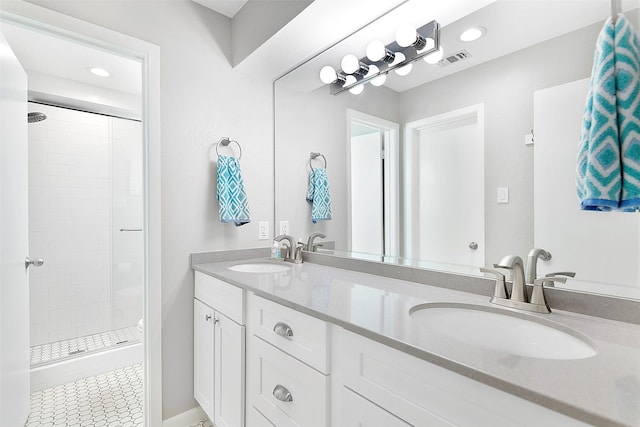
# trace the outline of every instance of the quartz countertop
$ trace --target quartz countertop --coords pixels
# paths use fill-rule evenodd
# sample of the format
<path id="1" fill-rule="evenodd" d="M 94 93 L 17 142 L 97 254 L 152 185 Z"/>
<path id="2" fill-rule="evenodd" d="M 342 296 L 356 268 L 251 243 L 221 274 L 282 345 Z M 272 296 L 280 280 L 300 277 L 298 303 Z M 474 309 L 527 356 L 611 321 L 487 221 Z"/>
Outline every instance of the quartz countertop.
<path id="1" fill-rule="evenodd" d="M 337 325 L 435 364 L 590 424 L 601 426 L 640 426 L 640 325 L 615 321 L 556 310 L 549 314 L 525 314 L 561 324 L 587 336 L 598 350 L 596 355 L 585 359 L 565 360 L 538 359 L 482 349 L 448 339 L 434 339 L 433 334 L 413 320 L 408 311 L 415 305 L 432 302 L 464 303 L 496 308 L 484 296 L 310 263 L 296 264 L 286 263 L 290 270 L 277 273 L 246 273 L 229 270 L 232 265 L 270 261 L 263 258 L 257 259 L 194 264 L 193 269 L 238 286 L 273 301 Z"/>

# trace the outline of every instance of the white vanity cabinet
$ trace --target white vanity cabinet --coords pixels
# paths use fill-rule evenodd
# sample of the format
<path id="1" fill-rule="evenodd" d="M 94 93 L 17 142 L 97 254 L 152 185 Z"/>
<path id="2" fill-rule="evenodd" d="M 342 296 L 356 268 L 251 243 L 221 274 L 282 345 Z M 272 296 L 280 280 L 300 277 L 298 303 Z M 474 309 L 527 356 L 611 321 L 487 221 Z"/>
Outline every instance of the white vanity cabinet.
<path id="1" fill-rule="evenodd" d="M 334 340 L 332 344 L 339 375 L 334 375 L 334 385 L 332 390 L 334 406 L 339 406 L 344 402 L 358 402 L 349 408 L 343 407 L 334 413 L 333 419 L 335 427 L 376 426 L 401 426 L 410 425 L 418 427 L 484 426 L 503 427 L 526 426 L 530 427 L 545 426 L 586 427 L 586 424 L 497 389 L 481 383 L 341 328 L 335 327 L 333 333 Z M 390 420 L 384 423 L 376 422 L 375 412 Z M 360 402 L 353 394 L 366 400 Z"/>
<path id="2" fill-rule="evenodd" d="M 243 289 L 195 271 L 194 328 L 194 396 L 209 418 L 218 427 L 244 427 L 245 401 L 245 350 L 244 293 Z"/>
<path id="3" fill-rule="evenodd" d="M 321 320 L 254 295 L 250 294 L 248 300 L 248 386 L 249 417 L 256 420 L 257 425 L 267 425 L 272 424 L 279 427 L 325 427 L 329 426 L 329 358 L 329 336 L 330 324 Z"/>

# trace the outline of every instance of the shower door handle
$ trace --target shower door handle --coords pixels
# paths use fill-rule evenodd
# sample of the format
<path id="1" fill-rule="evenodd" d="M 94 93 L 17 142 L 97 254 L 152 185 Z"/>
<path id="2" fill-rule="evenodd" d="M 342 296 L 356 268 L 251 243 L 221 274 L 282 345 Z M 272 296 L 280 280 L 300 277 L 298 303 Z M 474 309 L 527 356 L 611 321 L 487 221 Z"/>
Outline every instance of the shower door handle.
<path id="1" fill-rule="evenodd" d="M 41 258 L 37 258 L 33 260 L 32 260 L 28 257 L 26 257 L 25 260 L 25 269 L 27 269 L 31 266 L 39 267 L 43 265 L 44 264 L 44 260 Z"/>

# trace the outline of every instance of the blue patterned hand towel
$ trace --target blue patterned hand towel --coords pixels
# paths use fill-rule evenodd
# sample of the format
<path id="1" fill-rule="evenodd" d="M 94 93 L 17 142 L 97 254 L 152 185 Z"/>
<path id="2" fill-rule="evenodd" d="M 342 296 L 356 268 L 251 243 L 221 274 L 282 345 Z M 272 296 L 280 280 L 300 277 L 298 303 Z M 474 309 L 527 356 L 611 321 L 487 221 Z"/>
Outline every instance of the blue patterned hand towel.
<path id="1" fill-rule="evenodd" d="M 227 223 L 233 222 L 237 226 L 241 226 L 250 222 L 250 218 L 247 199 L 240 168 L 239 162 L 237 158 L 228 156 L 219 156 L 217 167 L 217 198 L 219 202 L 219 210 L 220 222 Z"/>
<path id="2" fill-rule="evenodd" d="M 638 38 L 636 32 L 623 15 L 619 15 L 615 26 L 611 17 L 606 21 L 597 41 L 592 73 L 582 126 L 581 136 L 578 151 L 577 174 L 577 193 L 583 210 L 604 210 L 621 209 L 628 210 L 640 204 L 640 145 L 639 134 L 640 109 L 638 95 L 640 87 L 639 71 Z"/>
<path id="3" fill-rule="evenodd" d="M 307 190 L 306 200 L 312 203 L 311 214 L 311 218 L 313 223 L 324 220 L 331 220 L 331 200 L 329 190 L 329 185 L 326 170 L 325 168 L 314 168 L 310 171 L 309 175 L 308 192 Z"/>

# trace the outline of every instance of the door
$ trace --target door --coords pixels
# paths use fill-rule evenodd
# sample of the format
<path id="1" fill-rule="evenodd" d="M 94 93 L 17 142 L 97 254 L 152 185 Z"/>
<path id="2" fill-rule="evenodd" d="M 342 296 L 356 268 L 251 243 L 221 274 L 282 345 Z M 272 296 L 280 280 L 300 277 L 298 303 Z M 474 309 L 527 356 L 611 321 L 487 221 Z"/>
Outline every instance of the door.
<path id="1" fill-rule="evenodd" d="M 244 375 L 245 369 L 245 327 L 238 324 L 220 313 L 216 312 L 215 333 L 215 360 L 214 365 L 215 375 L 215 417 L 214 424 L 218 427 L 239 427 L 244 426 L 244 410 L 245 396 L 244 389 L 245 379 Z"/>
<path id="2" fill-rule="evenodd" d="M 198 300 L 194 298 L 194 396 L 210 420 L 214 421 L 214 310 Z"/>
<path id="3" fill-rule="evenodd" d="M 413 146 L 412 156 L 415 163 L 413 175 L 412 205 L 415 210 L 410 236 L 415 246 L 410 256 L 439 263 L 479 266 L 484 265 L 484 144 L 483 107 L 479 105 L 454 111 L 420 121 L 408 124 Z"/>
<path id="4" fill-rule="evenodd" d="M 26 74 L 3 36 L 0 33 L 0 255 L 0 426 L 19 426 L 25 424 L 29 411 L 29 332 L 28 275 L 25 266 L 25 258 L 28 254 L 28 183 L 27 166 L 28 156 L 27 133 L 27 79 Z"/>

